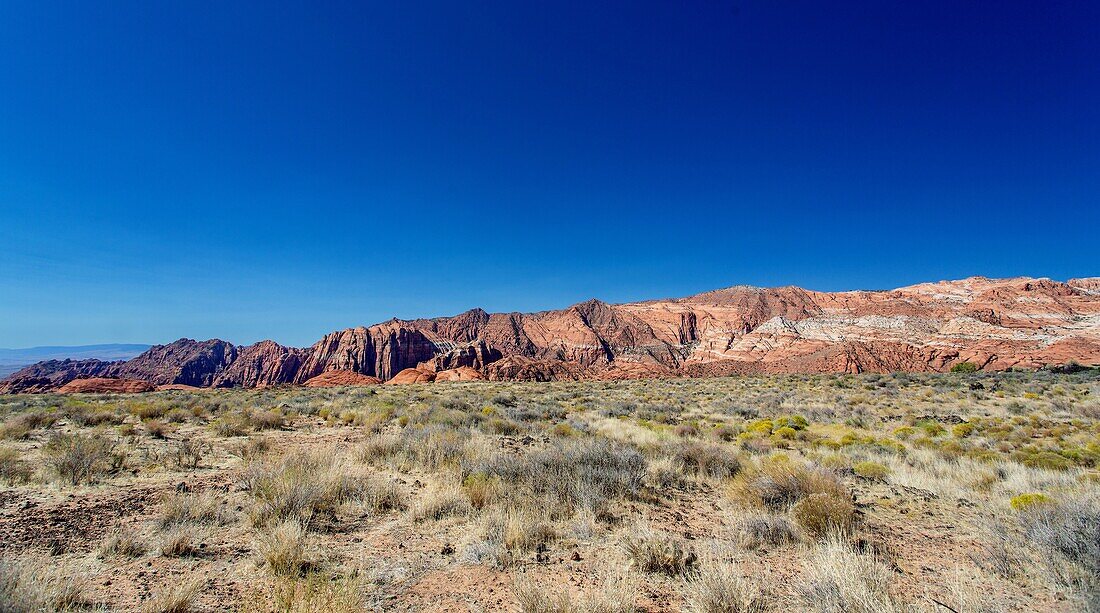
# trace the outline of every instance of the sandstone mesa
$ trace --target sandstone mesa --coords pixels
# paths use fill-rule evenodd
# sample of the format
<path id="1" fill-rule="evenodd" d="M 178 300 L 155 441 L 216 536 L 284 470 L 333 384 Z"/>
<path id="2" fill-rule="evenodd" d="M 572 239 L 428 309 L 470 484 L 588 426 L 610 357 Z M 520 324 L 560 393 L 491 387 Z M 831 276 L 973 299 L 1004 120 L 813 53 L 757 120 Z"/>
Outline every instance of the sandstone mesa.
<path id="1" fill-rule="evenodd" d="M 1100 364 L 1100 278 L 1072 279 L 1066 282 L 1029 278 L 992 279 L 974 277 L 962 280 L 920 284 L 887 291 L 818 292 L 795 287 L 765 288 L 737 286 L 677 299 L 664 299 L 612 305 L 593 299 L 564 309 L 530 313 L 489 313 L 477 308 L 452 317 L 387 322 L 332 332 L 307 349 L 286 347 L 269 340 L 243 347 L 219 340 L 197 341 L 186 339 L 155 347 L 128 361 L 70 360 L 40 362 L 11 375 L 0 384 L 1 393 L 130 391 L 181 386 L 202 388 L 259 387 L 282 384 L 347 385 L 486 380 L 552 381 L 771 373 L 838 373 L 948 370 L 954 364 L 967 360 L 988 371 L 1069 363 Z"/>

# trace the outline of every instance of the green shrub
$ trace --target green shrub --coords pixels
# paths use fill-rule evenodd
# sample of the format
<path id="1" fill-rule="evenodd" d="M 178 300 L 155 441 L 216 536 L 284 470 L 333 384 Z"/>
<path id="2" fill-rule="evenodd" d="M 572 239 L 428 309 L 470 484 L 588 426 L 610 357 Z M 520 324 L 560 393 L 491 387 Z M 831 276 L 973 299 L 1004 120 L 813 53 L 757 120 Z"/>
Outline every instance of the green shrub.
<path id="1" fill-rule="evenodd" d="M 1053 500 L 1048 496 L 1042 493 L 1024 493 L 1011 498 L 1010 503 L 1011 508 L 1021 512 L 1052 504 Z"/>
<path id="2" fill-rule="evenodd" d="M 979 367 L 974 363 L 967 361 L 963 361 L 953 365 L 950 370 L 953 373 L 973 373 L 978 371 Z"/>
<path id="3" fill-rule="evenodd" d="M 863 461 L 854 464 L 852 468 L 854 473 L 858 476 L 867 479 L 875 481 L 883 481 L 889 473 L 889 469 L 883 464 L 871 461 Z"/>
<path id="4" fill-rule="evenodd" d="M 955 425 L 952 429 L 952 434 L 958 438 L 964 438 L 970 436 L 973 432 L 975 428 L 974 423 L 963 422 Z"/>

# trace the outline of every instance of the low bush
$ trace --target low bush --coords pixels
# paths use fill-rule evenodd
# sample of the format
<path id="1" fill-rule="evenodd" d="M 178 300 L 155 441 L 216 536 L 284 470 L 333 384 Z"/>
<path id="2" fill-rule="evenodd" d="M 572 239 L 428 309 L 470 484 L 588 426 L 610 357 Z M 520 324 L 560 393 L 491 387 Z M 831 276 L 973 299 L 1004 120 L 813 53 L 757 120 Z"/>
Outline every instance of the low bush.
<path id="1" fill-rule="evenodd" d="M 646 524 L 640 524 L 623 541 L 623 547 L 637 568 L 646 573 L 660 573 L 672 576 L 688 574 L 694 570 L 697 559 L 696 554 L 680 539 L 668 534 L 654 530 Z"/>
<path id="2" fill-rule="evenodd" d="M 737 497 L 759 505 L 771 510 L 784 511 L 804 498 L 817 493 L 825 493 L 844 498 L 848 497 L 847 491 L 839 480 L 833 473 L 817 467 L 801 465 L 785 459 L 770 459 L 763 462 L 760 468 L 746 475 L 732 486 L 732 493 Z"/>
<path id="3" fill-rule="evenodd" d="M 851 528 L 854 517 L 854 506 L 849 497 L 832 492 L 817 492 L 804 497 L 791 508 L 791 514 L 797 524 L 810 535 L 818 538 L 834 532 L 839 533 L 847 533 Z"/>
<path id="4" fill-rule="evenodd" d="M 500 478 L 495 476 L 490 476 L 484 473 L 474 473 L 467 476 L 463 481 L 463 487 L 472 505 L 476 509 L 484 508 L 502 495 L 503 487 Z"/>
<path id="5" fill-rule="evenodd" d="M 738 456 L 723 445 L 691 441 L 679 445 L 674 451 L 673 456 L 683 468 L 684 472 L 694 475 L 700 475 L 720 479 L 732 477 L 741 470 L 741 462 Z"/>
<path id="6" fill-rule="evenodd" d="M 1083 602 L 1100 602 L 1100 497 L 1093 492 L 1068 496 L 1056 502 L 1029 505 L 1026 512 L 1019 514 L 1026 538 L 1044 553 L 1043 559 L 1054 576 L 1059 582 L 1074 590 Z"/>
<path id="7" fill-rule="evenodd" d="M 33 476 L 33 471 L 30 465 L 22 459 L 21 454 L 14 449 L 6 447 L 0 447 L 0 481 L 13 485 L 29 482 Z"/>
<path id="8" fill-rule="evenodd" d="M 853 472 L 859 477 L 873 481 L 884 481 L 889 473 L 889 469 L 884 465 L 880 463 L 871 461 L 862 461 L 854 464 L 852 467 Z"/>
<path id="9" fill-rule="evenodd" d="M 1048 505 L 1053 503 L 1052 499 L 1044 493 L 1024 493 L 1016 496 L 1010 499 L 1010 507 L 1014 510 L 1022 512 L 1034 510 L 1038 507 Z"/>
<path id="10" fill-rule="evenodd" d="M 332 450 L 320 449 L 308 452 L 294 452 L 278 458 L 250 463 L 241 473 L 240 483 L 253 497 L 255 504 L 250 512 L 252 524 L 257 527 L 287 520 L 296 520 L 306 523 L 318 512 L 333 516 L 338 505 L 362 497 L 365 481 L 349 474 L 348 469 Z"/>
<path id="11" fill-rule="evenodd" d="M 505 497 L 523 498 L 533 496 L 556 504 L 558 513 L 567 515 L 578 509 L 594 510 L 614 498 L 637 498 L 646 475 L 646 461 L 637 450 L 599 438 L 585 438 L 565 441 L 549 448 L 531 452 L 521 456 L 500 454 L 486 460 L 467 463 L 462 466 L 462 477 L 480 473 L 489 478 L 496 477 L 509 486 L 504 493 Z"/>
<path id="12" fill-rule="evenodd" d="M 749 550 L 756 550 L 768 546 L 781 546 L 796 542 L 798 539 L 794 529 L 786 517 L 769 514 L 747 516 L 741 520 L 738 526 L 741 546 Z"/>
<path id="13" fill-rule="evenodd" d="M 118 472 L 125 463 L 126 455 L 121 451 L 119 441 L 107 437 L 99 433 L 87 434 L 74 434 L 58 434 L 51 438 L 43 448 L 43 454 L 46 465 L 57 478 L 73 486 L 94 482 L 104 476 Z"/>
<path id="14" fill-rule="evenodd" d="M 42 411 L 31 411 L 16 415 L 0 425 L 0 438 L 4 439 L 15 440 L 27 438 L 32 431 L 43 428 L 48 428 L 56 422 L 56 415 Z"/>

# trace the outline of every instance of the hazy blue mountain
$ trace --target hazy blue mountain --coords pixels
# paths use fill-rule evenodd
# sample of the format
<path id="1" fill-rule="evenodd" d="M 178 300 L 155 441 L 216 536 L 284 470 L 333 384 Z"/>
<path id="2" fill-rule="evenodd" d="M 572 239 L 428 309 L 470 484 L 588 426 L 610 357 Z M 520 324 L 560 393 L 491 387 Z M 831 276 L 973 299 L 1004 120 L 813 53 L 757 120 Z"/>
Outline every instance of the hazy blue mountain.
<path id="1" fill-rule="evenodd" d="M 72 346 L 46 346 L 16 349 L 0 348 L 0 379 L 28 365 L 46 360 L 81 359 L 100 359 L 109 361 L 130 359 L 149 349 L 150 345 L 144 344 L 100 344 L 96 345 Z"/>

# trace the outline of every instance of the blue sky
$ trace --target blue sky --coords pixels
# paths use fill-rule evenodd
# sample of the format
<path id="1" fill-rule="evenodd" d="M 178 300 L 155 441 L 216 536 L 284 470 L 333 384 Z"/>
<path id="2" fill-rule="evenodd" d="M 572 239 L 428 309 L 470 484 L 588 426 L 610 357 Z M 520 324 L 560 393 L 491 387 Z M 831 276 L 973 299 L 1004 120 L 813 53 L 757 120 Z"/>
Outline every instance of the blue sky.
<path id="1" fill-rule="evenodd" d="M 417 2 L 233 3 L 211 2 L 7 2 L 0 11 L 0 347 L 105 342 L 166 342 L 182 336 L 306 345 L 334 329 L 399 317 L 450 315 L 475 306 L 504 311 L 558 308 L 591 297 L 614 301 L 684 295 L 733 284 L 796 285 L 825 290 L 882 288 L 971 275 L 1098 276 L 1100 165 L 1100 4 L 1093 2 L 668 1 L 614 2 Z"/>

